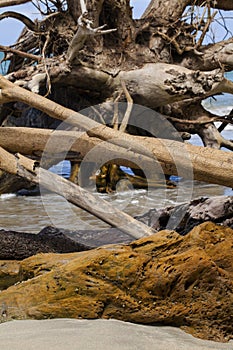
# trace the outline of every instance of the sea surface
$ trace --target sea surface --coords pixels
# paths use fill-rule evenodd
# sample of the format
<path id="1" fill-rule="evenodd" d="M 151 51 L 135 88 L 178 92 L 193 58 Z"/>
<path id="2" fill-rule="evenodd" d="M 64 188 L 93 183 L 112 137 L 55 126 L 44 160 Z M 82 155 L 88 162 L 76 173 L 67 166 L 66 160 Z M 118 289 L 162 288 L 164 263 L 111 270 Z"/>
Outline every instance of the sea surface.
<path id="1" fill-rule="evenodd" d="M 5 194 L 0 197 L 0 228 L 28 232 L 37 232 L 45 226 L 51 225 L 72 230 L 107 228 L 109 226 L 91 215 L 67 202 L 64 198 L 55 194 L 50 194 L 46 193 L 42 196 L 17 196 L 13 194 Z M 128 190 L 124 191 L 118 191 L 112 194 L 100 194 L 96 192 L 94 184 L 86 189 L 97 197 L 104 199 L 119 209 L 133 216 L 142 215 L 150 209 L 154 208 L 158 209 L 164 207 L 190 201 L 192 199 L 202 197 L 209 197 L 219 195 L 233 195 L 232 189 L 226 187 L 194 181 L 188 181 L 180 178 L 177 184 L 177 188 L 171 189 Z M 69 169 L 69 163 L 66 161 L 59 164 L 59 170 L 54 167 L 53 171 L 66 176 Z M 232 137 L 233 129 L 228 129 L 225 133 L 228 138 Z M 175 176 L 172 180 L 178 180 Z"/>
<path id="2" fill-rule="evenodd" d="M 29 232 L 37 232 L 44 227 L 50 225 L 73 230 L 86 229 L 106 228 L 108 225 L 80 209 L 70 204 L 59 195 L 45 193 L 42 197 L 38 196 L 17 196 L 13 194 L 5 194 L 0 197 L 0 228 Z M 140 215 L 152 208 L 159 208 L 182 203 L 201 196 L 208 197 L 219 195 L 233 195 L 232 189 L 221 186 L 194 181 L 174 178 L 174 181 L 178 180 L 176 189 L 164 189 L 134 190 L 118 191 L 112 194 L 100 194 L 96 192 L 95 183 L 86 189 L 97 197 L 101 197 L 119 209 L 133 216 Z M 205 108 L 210 110 L 219 115 L 227 115 L 233 108 L 233 96 L 229 94 L 218 95 L 215 99 L 211 98 L 204 101 Z M 69 162 L 65 161 L 50 170 L 67 177 L 69 173 L 70 167 Z M 233 139 L 233 126 L 231 125 L 224 130 L 223 135 L 228 139 Z M 201 140 L 197 136 L 193 136 L 190 142 L 196 145 L 202 145 Z M 226 74 L 228 79 L 233 80 L 233 71 Z"/>

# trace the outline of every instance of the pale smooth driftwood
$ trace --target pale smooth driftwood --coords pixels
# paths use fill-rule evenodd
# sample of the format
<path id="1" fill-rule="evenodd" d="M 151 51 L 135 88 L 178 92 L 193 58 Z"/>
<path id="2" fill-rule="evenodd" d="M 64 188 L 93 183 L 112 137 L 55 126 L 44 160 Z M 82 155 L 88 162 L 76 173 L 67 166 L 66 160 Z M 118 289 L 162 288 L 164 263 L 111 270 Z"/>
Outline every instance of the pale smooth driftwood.
<path id="1" fill-rule="evenodd" d="M 100 138 L 88 136 L 85 132 L 56 130 L 57 131 L 43 129 L 4 127 L 0 129 L 0 146 L 12 153 L 21 153 L 25 155 L 40 155 L 45 150 L 49 151 L 48 156 L 56 157 L 56 152 L 61 157 L 65 157 L 68 150 L 75 153 L 71 155 L 77 154 L 77 159 L 82 160 L 94 147 L 98 146 L 98 154 L 99 158 L 94 160 L 100 164 L 104 164 L 104 158 L 112 160 L 113 163 L 121 165 L 137 167 L 137 163 L 140 158 L 140 164 L 144 164 L 145 168 L 153 170 L 156 160 L 160 161 L 166 174 L 171 175 L 177 173 L 172 155 L 172 149 L 176 150 L 175 160 L 180 162 L 179 167 L 183 161 L 188 160 L 184 156 L 184 148 L 191 159 L 189 165 L 192 165 L 194 170 L 194 178 L 197 180 L 233 187 L 232 172 L 232 167 L 233 157 L 231 153 L 178 142 L 170 140 L 162 140 L 154 138 L 139 137 L 122 134 L 120 135 L 124 142 L 120 147 L 116 144 L 103 142 Z M 107 139 L 107 133 L 109 128 L 104 128 L 102 138 Z M 140 149 L 137 145 L 138 141 L 145 145 L 144 149 Z M 150 144 L 151 153 L 145 154 L 145 147 L 149 147 Z M 52 140 L 51 145 L 46 147 L 48 140 Z M 125 147 L 132 144 L 131 150 Z M 127 153 L 127 159 L 124 158 Z M 67 157 L 69 160 L 69 152 Z"/>
<path id="2" fill-rule="evenodd" d="M 30 159 L 18 154 L 14 156 L 7 152 L 2 148 L 0 148 L 0 168 L 3 170 L 12 174 L 18 175 L 31 181 L 34 183 L 39 184 L 51 191 L 56 193 L 64 197 L 71 203 L 81 208 L 114 227 L 118 227 L 120 230 L 129 234 L 133 237 L 138 238 L 153 234 L 153 231 L 146 225 L 138 221 L 127 214 L 126 214 L 100 198 L 96 199 L 92 194 L 78 186 L 63 178 L 44 169 L 38 167 L 36 163 Z"/>
<path id="3" fill-rule="evenodd" d="M 142 155 L 153 160 L 155 165 L 156 161 L 161 163 L 162 169 L 165 174 L 178 174 L 183 177 L 192 179 L 192 175 L 195 180 L 204 181 L 229 187 L 233 187 L 233 180 L 232 176 L 233 168 L 233 158 L 232 154 L 212 149 L 211 150 L 171 140 L 164 140 L 140 137 L 140 143 L 138 137 L 119 132 L 90 119 L 79 113 L 63 107 L 52 101 L 24 89 L 13 84 L 3 77 L 0 76 L 0 86 L 3 98 L 20 101 L 39 109 L 52 117 L 83 129 L 87 130 L 87 134 L 90 138 L 94 137 L 112 144 L 124 148 L 126 159 L 130 159 L 128 156 L 128 151 L 132 151 L 140 155 Z M 101 151 L 97 155 L 101 157 Z"/>

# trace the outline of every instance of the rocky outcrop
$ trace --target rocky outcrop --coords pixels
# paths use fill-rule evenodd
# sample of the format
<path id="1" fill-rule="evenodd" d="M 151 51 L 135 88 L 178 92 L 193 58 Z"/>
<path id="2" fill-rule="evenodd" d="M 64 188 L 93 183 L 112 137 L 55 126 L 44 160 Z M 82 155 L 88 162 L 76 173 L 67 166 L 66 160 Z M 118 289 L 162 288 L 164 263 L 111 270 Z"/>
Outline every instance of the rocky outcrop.
<path id="1" fill-rule="evenodd" d="M 40 254 L 18 262 L 17 279 L 18 283 L 7 288 L 0 293 L 0 304 L 4 305 L 8 319 L 24 319 L 31 318 L 38 319 L 64 317 L 93 319 L 98 318 L 111 318 L 138 323 L 168 325 L 177 326 L 198 337 L 220 341 L 226 341 L 232 338 L 233 330 L 232 316 L 233 304 L 233 261 L 232 257 L 233 235 L 233 229 L 207 222 L 195 228 L 184 237 L 173 231 L 164 230 L 152 236 L 135 241 L 127 245 L 109 245 L 83 252 L 66 254 Z"/>
<path id="2" fill-rule="evenodd" d="M 64 229 L 63 232 L 57 228 L 48 226 L 40 231 L 38 234 L 10 231 L 0 230 L 0 239 L 1 243 L 0 248 L 0 259 L 5 260 L 21 260 L 34 255 L 42 252 L 45 253 L 47 252 L 60 253 L 77 252 L 90 249 L 93 247 L 83 242 L 77 242 L 66 236 Z"/>
<path id="3" fill-rule="evenodd" d="M 128 243 L 133 242 L 134 238 L 116 228 L 93 230 L 80 230 L 72 231 L 65 229 L 47 226 L 37 234 L 0 230 L 0 259 L 17 259 L 21 260 L 36 254 L 49 252 L 60 253 L 74 252 L 92 249 L 106 244 L 119 243 Z M 222 225 L 226 225 L 233 228 L 233 196 L 219 196 L 217 197 L 196 199 L 190 202 L 159 210 L 153 209 L 144 215 L 136 218 L 157 231 L 169 228 L 175 229 L 179 234 L 184 235 L 188 233 L 193 227 L 207 221 L 211 221 Z"/>
<path id="4" fill-rule="evenodd" d="M 184 235 L 190 231 L 194 227 L 204 222 L 209 221 L 215 222 L 217 224 L 225 225 L 233 228 L 233 196 L 216 196 L 211 198 L 203 197 L 195 199 L 188 203 L 184 203 L 176 206 L 167 207 L 162 209 L 152 209 L 145 214 L 137 218 L 139 220 L 152 227 L 157 231 L 169 228 L 170 229 L 174 229 L 180 234 Z"/>

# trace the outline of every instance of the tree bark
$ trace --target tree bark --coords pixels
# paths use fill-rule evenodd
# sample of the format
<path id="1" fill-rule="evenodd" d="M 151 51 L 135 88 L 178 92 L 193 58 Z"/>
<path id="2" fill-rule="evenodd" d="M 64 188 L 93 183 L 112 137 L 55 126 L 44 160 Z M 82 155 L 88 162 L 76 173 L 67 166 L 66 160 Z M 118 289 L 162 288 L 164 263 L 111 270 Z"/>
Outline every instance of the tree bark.
<path id="1" fill-rule="evenodd" d="M 142 18 L 146 18 L 150 16 L 155 16 L 156 20 L 160 24 L 167 24 L 172 22 L 181 17 L 186 7 L 195 5 L 196 6 L 203 6 L 203 0 L 185 0 L 181 1 L 177 0 L 151 0 L 151 1 L 142 16 Z M 215 0 L 209 2 L 212 8 L 216 9 L 227 10 L 233 10 L 233 5 L 231 0 L 223 0 L 213 1 Z"/>
<path id="2" fill-rule="evenodd" d="M 233 70 L 233 40 L 231 37 L 230 39 L 213 44 L 206 45 L 199 48 L 199 51 L 203 54 L 199 56 L 195 56 L 191 53 L 186 53 L 183 57 L 183 61 L 182 59 L 181 65 L 187 68 L 192 69 L 206 71 L 211 71 L 214 69 L 220 68 L 224 66 L 227 71 Z M 210 62 L 210 57 L 212 58 Z"/>
<path id="3" fill-rule="evenodd" d="M 0 0 L 0 8 L 3 7 L 18 5 L 25 4 L 23 3 L 31 2 L 31 0 Z"/>
<path id="4" fill-rule="evenodd" d="M 198 122 L 192 125 L 192 132 L 200 135 L 206 145 L 220 146 L 225 145 L 232 150 L 232 144 L 219 136 L 213 124 L 199 123 L 200 116 L 203 112 L 200 106 L 200 101 L 209 96 L 224 92 L 233 93 L 233 83 L 224 78 L 224 70 L 229 70 L 233 68 L 232 53 L 232 39 L 213 45 L 203 46 L 203 41 L 214 18 L 210 8 L 232 10 L 231 1 L 168 1 L 152 0 L 142 19 L 133 21 L 129 0 L 94 0 L 84 3 L 68 0 L 68 11 L 64 11 L 59 1 L 56 12 L 52 13 L 47 5 L 48 16 L 38 23 L 32 24 L 31 28 L 39 28 L 40 36 L 35 39 L 34 34 L 25 28 L 14 49 L 38 55 L 42 61 L 35 66 L 29 58 L 12 58 L 9 73 L 6 78 L 16 84 L 12 85 L 0 77 L 0 101 L 3 105 L 0 120 L 11 113 L 18 116 L 17 104 L 6 103 L 12 101 L 20 101 L 41 110 L 51 116 L 63 121 L 68 119 L 71 124 L 87 132 L 80 139 L 80 148 L 84 148 L 88 143 L 87 150 L 91 149 L 95 143 L 100 144 L 99 140 L 108 141 L 114 154 L 124 156 L 126 149 L 130 158 L 136 160 L 142 155 L 142 160 L 150 169 L 155 159 L 162 164 L 162 171 L 166 174 L 177 174 L 176 164 L 186 177 L 189 167 L 182 157 L 174 162 L 172 151 L 165 152 L 162 145 L 154 147 L 156 142 L 141 138 L 142 148 L 138 144 L 138 139 L 115 132 L 71 110 L 77 111 L 97 104 L 105 107 L 110 100 L 112 103 L 128 101 L 122 87 L 123 83 L 133 102 L 158 110 L 162 107 L 171 110 L 175 113 L 174 103 L 193 100 L 198 108 L 193 108 L 190 118 Z M 207 160 L 209 153 L 202 150 L 203 158 L 196 157 L 196 151 L 190 150 L 190 157 L 194 164 L 194 178 L 231 186 L 232 182 L 230 178 L 226 157 L 221 155 L 226 172 L 225 176 L 218 170 L 215 177 L 213 169 L 219 159 Z M 107 30 L 117 28 L 116 32 L 97 37 L 88 38 L 79 49 L 74 51 L 73 60 L 69 62 L 69 48 L 77 29 L 77 20 L 82 15 L 87 29 L 93 31 L 107 23 Z M 169 115 L 171 121 L 180 131 L 187 130 L 190 124 L 186 117 L 187 113 L 181 107 L 178 115 Z M 69 108 L 61 107 L 14 85 L 21 85 L 27 89 L 63 103 Z M 181 16 L 189 4 L 193 13 Z M 200 12 L 195 15 L 196 6 L 202 6 L 205 16 Z M 182 155 L 182 146 L 176 145 L 178 158 Z M 152 122 L 155 129 L 160 122 L 155 118 Z M 58 90 L 63 93 L 55 96 Z M 177 119 L 184 120 L 180 124 Z M 128 153 L 129 144 L 132 147 Z M 3 13 L 2 18 L 8 15 Z"/>
<path id="5" fill-rule="evenodd" d="M 129 149 L 136 153 L 155 160 L 161 163 L 164 174 L 177 174 L 177 167 L 183 173 L 179 176 L 189 177 L 193 173 L 196 180 L 212 182 L 230 187 L 233 187 L 232 172 L 231 166 L 232 156 L 225 153 L 221 153 L 215 156 L 213 151 L 209 151 L 211 155 L 210 158 L 207 150 L 201 148 L 198 157 L 191 145 L 184 145 L 181 143 L 173 141 L 167 143 L 163 140 L 157 141 L 157 149 L 151 140 L 141 137 L 139 146 L 137 137 L 119 132 L 90 119 L 79 113 L 68 109 L 61 106 L 52 101 L 48 100 L 41 96 L 32 93 L 15 85 L 1 77 L 0 80 L 0 85 L 3 97 L 9 99 L 17 100 L 28 104 L 43 111 L 52 117 L 62 120 L 74 126 L 78 126 L 87 131 L 87 136 L 92 137 L 99 138 L 112 144 L 122 147 L 127 150 Z M 219 155 L 221 159 L 221 167 L 216 168 L 216 161 L 219 160 Z M 169 147 L 164 152 L 164 144 Z M 194 166 L 192 170 L 192 162 L 194 162 Z M 186 148 L 186 156 L 184 159 L 185 151 Z M 221 171 L 224 167 L 225 171 Z"/>

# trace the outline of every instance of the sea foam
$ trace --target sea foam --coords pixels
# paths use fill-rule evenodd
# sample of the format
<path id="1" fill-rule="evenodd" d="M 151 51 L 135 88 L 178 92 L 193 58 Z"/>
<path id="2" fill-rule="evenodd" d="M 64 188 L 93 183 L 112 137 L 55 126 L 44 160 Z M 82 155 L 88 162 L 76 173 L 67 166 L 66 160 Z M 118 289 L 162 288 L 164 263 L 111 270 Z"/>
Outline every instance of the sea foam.
<path id="1" fill-rule="evenodd" d="M 15 195 L 17 194 L 11 193 L 8 193 L 0 195 L 0 199 L 3 200 L 9 199 L 17 196 Z"/>

